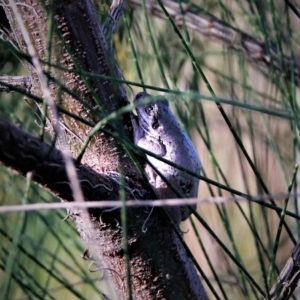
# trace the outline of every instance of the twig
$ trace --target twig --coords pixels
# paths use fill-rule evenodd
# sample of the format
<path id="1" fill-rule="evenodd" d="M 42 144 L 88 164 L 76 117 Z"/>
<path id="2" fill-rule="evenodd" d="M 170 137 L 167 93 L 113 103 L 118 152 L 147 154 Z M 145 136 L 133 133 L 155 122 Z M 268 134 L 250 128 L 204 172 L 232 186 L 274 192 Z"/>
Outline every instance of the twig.
<path id="1" fill-rule="evenodd" d="M 113 0 L 110 8 L 109 13 L 107 17 L 103 26 L 103 31 L 105 36 L 107 40 L 110 40 L 112 35 L 115 33 L 117 26 L 118 23 L 123 11 L 123 5 L 125 1 L 126 0 Z"/>
<path id="2" fill-rule="evenodd" d="M 285 266 L 279 275 L 269 294 L 272 300 L 288 300 L 297 286 L 300 278 L 300 241 L 298 243 L 292 252 L 290 257 L 287 262 Z"/>
<path id="3" fill-rule="evenodd" d="M 98 201 L 93 199 L 89 199 L 94 201 L 78 203 L 73 202 L 51 203 L 40 203 L 21 205 L 6 205 L 0 207 L 0 213 L 16 212 L 23 211 L 57 210 L 58 209 L 83 208 L 111 208 L 109 207 L 120 208 L 123 204 L 118 200 L 104 200 Z M 240 203 L 246 201 L 250 201 L 246 198 L 240 197 L 209 197 L 207 198 L 172 199 L 146 200 L 141 201 L 135 200 L 128 200 L 125 204 L 126 207 L 149 207 L 147 206 L 156 207 L 168 206 L 191 205 L 195 204 L 200 205 L 221 204 Z M 256 203 L 262 202 L 272 197 L 274 199 L 279 201 L 286 197 L 286 192 L 281 194 L 252 196 L 250 200 L 256 200 Z M 104 182 L 93 185 L 95 189 L 105 188 L 109 191 L 108 182 Z M 130 186 L 128 186 L 132 195 L 136 191 Z M 290 197 L 295 196 L 300 196 L 299 194 L 289 194 Z M 82 180 L 83 183 L 88 180 Z"/>
<path id="4" fill-rule="evenodd" d="M 4 76 L 0 76 L 0 91 L 3 92 L 10 92 L 13 90 L 8 86 L 1 85 L 2 82 L 17 88 L 24 90 L 29 93 L 32 85 L 31 81 L 31 77 L 27 75 L 16 76 L 2 75 Z"/>

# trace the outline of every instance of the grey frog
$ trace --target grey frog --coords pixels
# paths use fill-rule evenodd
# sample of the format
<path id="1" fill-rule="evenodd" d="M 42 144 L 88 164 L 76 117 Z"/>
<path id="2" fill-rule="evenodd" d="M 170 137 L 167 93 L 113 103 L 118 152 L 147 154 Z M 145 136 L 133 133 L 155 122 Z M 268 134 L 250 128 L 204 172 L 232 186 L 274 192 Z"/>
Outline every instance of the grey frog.
<path id="1" fill-rule="evenodd" d="M 196 151 L 190 139 L 180 126 L 175 117 L 169 108 L 166 98 L 159 101 L 137 107 L 137 117 L 132 115 L 132 119 L 134 132 L 134 140 L 135 144 L 185 168 L 199 174 L 201 167 Z M 162 175 L 166 177 L 175 188 L 188 198 L 197 197 L 199 181 L 198 179 L 149 155 L 146 157 L 158 170 Z M 176 194 L 160 176 L 147 164 L 145 171 L 150 182 L 161 199 L 178 198 Z M 181 206 L 180 209 L 177 207 L 168 209 L 174 221 L 178 224 L 188 218 L 191 212 L 187 206 Z M 140 92 L 135 96 L 134 103 L 151 96 L 144 92 Z M 196 204 L 192 207 L 196 208 Z"/>

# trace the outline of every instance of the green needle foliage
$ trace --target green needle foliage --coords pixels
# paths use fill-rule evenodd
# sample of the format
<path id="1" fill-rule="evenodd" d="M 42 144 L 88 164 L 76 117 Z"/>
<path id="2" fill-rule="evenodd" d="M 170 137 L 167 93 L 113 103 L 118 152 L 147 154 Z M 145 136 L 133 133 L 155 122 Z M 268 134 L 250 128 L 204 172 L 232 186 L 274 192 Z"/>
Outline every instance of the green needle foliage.
<path id="1" fill-rule="evenodd" d="M 300 231 L 299 218 L 298 190 L 299 178 L 298 170 L 300 141 L 298 65 L 300 57 L 299 30 L 300 6 L 294 1 L 217 0 L 209 1 L 174 0 L 174 4 L 179 4 L 180 12 L 176 20 L 166 9 L 168 1 L 156 0 L 161 13 L 156 16 L 147 9 L 148 0 L 143 0 L 135 10 L 129 8 L 135 1 L 129 1 L 116 32 L 112 39 L 113 54 L 123 75 L 128 97 L 131 101 L 134 94 L 143 90 L 152 95 L 165 95 L 171 108 L 182 126 L 190 136 L 198 152 L 202 165 L 199 198 L 221 197 L 222 203 L 198 204 L 198 208 L 190 220 L 181 224 L 183 242 L 190 253 L 197 269 L 202 276 L 209 299 L 270 299 L 267 295 L 297 242 Z M 101 268 L 96 267 L 97 272 L 91 272 L 90 260 L 85 261 L 79 256 L 85 249 L 72 223 L 66 217 L 65 210 L 11 213 L 0 214 L 0 294 L 3 299 L 89 299 L 97 295 L 108 294 L 115 297 L 102 274 Z M 44 137 L 49 142 L 53 141 L 48 133 L 45 120 L 46 104 L 41 112 L 37 108 L 34 101 L 18 92 L 8 93 L 1 92 L 0 97 L 0 117 L 20 126 L 26 131 Z M 0 164 L 0 205 L 11 205 L 31 203 L 51 203 L 59 200 L 27 178 L 22 178 Z M 258 60 L 262 49 L 270 59 L 268 67 L 248 57 L 242 45 L 244 41 L 239 35 L 240 48 L 234 47 L 238 42 L 232 39 L 232 45 L 224 44 L 214 37 L 212 27 L 208 24 L 205 32 L 201 34 L 197 29 L 198 23 L 189 23 L 187 9 L 204 18 L 216 18 L 221 26 L 228 29 L 235 29 L 258 40 L 262 48 L 256 50 Z M 97 122 L 91 125 L 89 139 L 78 146 L 81 158 L 94 134 L 105 124 L 116 130 L 120 118 L 124 113 L 135 110 L 132 105 L 108 115 L 97 115 Z M 0 75 L 20 75 L 26 72 L 24 67 L 5 43 L 0 42 Z M 113 135 L 133 159 L 135 149 L 121 133 Z M 51 45 L 52 31 L 48 35 L 49 42 L 47 60 L 44 64 L 46 73 L 51 68 L 63 68 L 51 62 L 51 52 L 56 45 Z M 103 23 L 110 3 L 94 3 L 94 7 Z M 102 76 L 83 72 L 77 67 L 76 72 L 85 78 Z M 129 264 L 127 236 L 126 231 L 123 236 L 126 253 L 126 263 Z M 126 207 L 122 206 L 122 225 L 126 228 Z M 71 118 L 85 119 L 71 113 L 65 108 L 60 109 Z M 122 185 L 120 200 L 125 201 L 125 190 Z M 271 61 L 275 48 L 278 55 L 278 61 Z M 228 200 L 238 196 L 247 196 L 234 202 Z M 293 298 L 300 299 L 296 289 Z M 132 275 L 128 270 L 128 286 Z M 62 90 L 66 87 L 56 79 Z M 280 198 L 278 193 L 287 193 Z M 251 201 L 250 196 L 254 198 L 260 201 Z M 259 196 L 270 196 L 263 200 Z M 132 296 L 129 288 L 128 299 Z"/>

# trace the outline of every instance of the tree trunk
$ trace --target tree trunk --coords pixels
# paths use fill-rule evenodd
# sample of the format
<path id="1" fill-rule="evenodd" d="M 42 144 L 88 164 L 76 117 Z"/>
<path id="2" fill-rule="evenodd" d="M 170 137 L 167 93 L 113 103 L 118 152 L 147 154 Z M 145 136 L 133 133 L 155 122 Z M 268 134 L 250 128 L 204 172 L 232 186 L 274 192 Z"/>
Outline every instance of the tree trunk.
<path id="1" fill-rule="evenodd" d="M 26 57 L 26 64 L 31 80 L 31 93 L 37 101 L 43 97 L 49 106 L 47 116 L 54 129 L 52 133 L 54 138 L 59 134 L 57 147 L 61 148 L 62 152 L 46 144 L 39 138 L 34 137 L 6 122 L 0 122 L 0 161 L 25 176 L 29 172 L 33 172 L 33 179 L 65 201 L 77 200 L 66 167 L 64 144 L 69 146 L 73 157 L 77 157 L 93 126 L 111 113 L 129 103 L 123 86 L 117 82 L 105 79 L 101 76 L 121 78 L 112 53 L 90 2 L 85 0 L 73 1 L 48 1 L 43 4 L 35 0 L 26 0 L 18 4 L 13 1 L 3 0 L 3 7 L 7 16 L 16 41 L 21 51 L 30 55 Z M 129 256 L 132 294 L 132 299 L 207 299 L 198 275 L 190 258 L 169 220 L 165 216 L 162 209 L 155 209 L 147 223 L 147 232 L 142 230 L 150 211 L 139 208 L 129 208 L 126 212 L 128 252 L 124 246 L 124 233 L 119 224 L 125 225 L 121 221 L 120 210 L 105 211 L 98 209 L 89 209 L 89 221 L 84 216 L 83 210 L 70 209 L 69 214 L 82 238 L 102 268 L 106 269 L 113 282 L 119 299 L 127 299 L 129 291 L 127 282 L 126 255 Z M 124 114 L 119 120 L 102 127 L 93 136 L 83 156 L 76 160 L 71 159 L 70 163 L 74 166 L 85 201 L 118 199 L 123 179 L 125 183 L 126 199 L 153 199 L 151 192 L 129 156 L 135 153 L 128 147 L 124 147 L 132 137 L 132 128 L 129 114 Z M 51 102 L 59 106 L 60 130 Z M 79 117 L 75 117 L 62 111 L 67 111 Z M 24 30 L 28 33 L 28 39 L 24 34 Z M 42 65 L 42 72 L 37 69 Z M 96 78 L 93 74 L 101 75 Z"/>

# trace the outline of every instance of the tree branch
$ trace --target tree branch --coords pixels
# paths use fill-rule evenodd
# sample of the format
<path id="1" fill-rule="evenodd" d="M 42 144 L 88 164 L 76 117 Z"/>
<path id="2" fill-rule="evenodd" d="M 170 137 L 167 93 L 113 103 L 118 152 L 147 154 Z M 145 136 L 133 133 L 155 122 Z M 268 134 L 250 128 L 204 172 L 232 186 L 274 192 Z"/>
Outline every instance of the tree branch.
<path id="1" fill-rule="evenodd" d="M 46 22 L 49 18 L 45 9 L 52 9 L 57 30 L 54 31 L 51 42 L 53 50 L 50 61 L 55 64 L 68 68 L 69 73 L 50 67 L 50 74 L 67 87 L 71 93 L 61 90 L 60 85 L 52 84 L 51 89 L 54 102 L 70 112 L 83 117 L 91 123 L 96 123 L 105 116 L 128 103 L 124 88 L 120 84 L 97 78 L 79 76 L 82 70 L 116 78 L 120 75 L 91 3 L 87 0 L 69 1 L 65 0 L 55 1 L 52 7 L 43 7 L 40 0 L 24 0 L 18 8 L 36 52 L 42 61 L 49 61 L 47 55 L 48 43 Z M 207 299 L 206 295 L 198 275 L 184 247 L 160 208 L 155 210 L 145 225 L 150 212 L 140 208 L 129 208 L 127 212 L 128 239 L 132 293 L 133 299 Z M 119 141 L 99 131 L 90 144 L 81 164 L 74 163 L 85 200 L 119 199 L 119 183 L 115 173 L 121 166 L 127 177 L 125 189 L 128 198 L 151 199 L 150 191 L 145 190 L 146 185 Z M 34 179 L 60 197 L 68 201 L 73 199 L 61 152 L 2 120 L 0 124 L 1 138 L 1 161 L 24 175 L 29 171 L 34 172 Z M 107 212 L 97 209 L 89 210 L 91 222 L 87 222 L 82 216 L 80 210 L 71 210 L 69 214 L 82 238 L 101 264 L 101 268 L 106 268 L 115 285 L 119 299 L 126 299 L 126 270 L 123 245 L 123 237 L 119 210 Z M 82 142 L 86 140 L 90 131 L 90 127 L 66 115 L 61 115 L 61 120 L 67 128 L 73 129 L 63 133 L 75 156 L 79 153 Z M 4 8 L 21 51 L 28 52 L 24 42 L 8 0 L 3 0 Z M 117 120 L 106 129 L 132 138 L 130 115 L 125 115 L 122 120 Z M 35 69 L 29 64 L 28 70 L 32 80 L 32 93 L 42 98 L 43 92 Z M 48 112 L 47 117 L 51 119 L 52 115 Z M 147 232 L 142 231 L 146 226 Z"/>
<path id="2" fill-rule="evenodd" d="M 43 142 L 39 139 L 2 119 L 0 119 L 0 160 L 3 164 L 12 169 L 19 172 L 20 175 L 25 176 L 29 172 L 33 172 L 33 180 L 40 184 L 44 188 L 49 190 L 63 200 L 68 201 L 74 201 L 69 183 L 69 180 L 65 170 L 64 159 L 62 153 L 58 149 Z M 83 193 L 86 201 L 112 199 L 117 199 L 118 195 L 119 185 L 115 179 L 111 179 L 108 175 L 98 173 L 89 167 L 77 163 L 73 161 L 75 165 Z M 127 185 L 130 183 L 128 179 Z"/>
<path id="3" fill-rule="evenodd" d="M 181 4 L 183 9 L 180 9 L 180 3 L 172 0 L 162 0 L 163 4 L 177 26 L 181 27 L 184 23 L 187 28 L 202 35 L 203 37 L 215 42 L 219 43 L 228 48 L 242 53 L 254 64 L 270 71 L 276 70 L 278 74 L 284 76 L 289 80 L 294 81 L 297 86 L 300 87 L 300 59 L 296 57 L 290 57 L 286 55 L 282 55 L 274 46 L 231 26 L 213 16 L 203 12 L 196 11 L 194 6 L 183 3 Z M 146 0 L 145 5 L 148 13 L 163 19 L 167 19 L 156 0 Z M 134 9 L 142 9 L 142 1 L 138 0 L 129 0 L 129 6 Z"/>
<path id="4" fill-rule="evenodd" d="M 4 75 L 5 76 L 0 76 L 0 91 L 9 93 L 10 92 L 14 90 L 9 87 L 10 86 L 15 87 L 19 89 L 23 89 L 24 91 L 29 92 L 31 88 L 31 78 L 27 75 L 16 76 L 12 76 Z M 7 85 L 1 85 L 2 82 L 6 84 Z"/>
<path id="5" fill-rule="evenodd" d="M 206 295 L 191 260 L 184 249 L 173 229 L 168 223 L 160 209 L 154 210 L 147 224 L 147 233 L 142 231 L 149 213 L 142 208 L 128 208 L 129 237 L 132 279 L 134 298 L 155 299 L 207 299 Z M 17 171 L 24 176 L 29 172 L 33 172 L 33 179 L 44 187 L 68 202 L 73 200 L 68 177 L 65 170 L 63 157 L 60 151 L 46 144 L 39 139 L 10 124 L 6 121 L 0 119 L 0 161 L 9 167 Z M 98 259 L 104 266 L 117 272 L 124 281 L 125 277 L 122 242 L 122 235 L 119 227 L 115 220 L 120 220 L 119 210 L 103 214 L 103 209 L 90 209 L 92 222 L 84 222 L 79 210 L 72 210 L 69 214 L 75 223 L 80 234 L 90 249 L 97 255 Z M 119 187 L 115 175 L 99 174 L 90 168 L 74 162 L 85 200 L 118 199 Z M 146 199 L 151 195 L 140 186 L 138 187 L 128 178 L 126 184 L 127 195 L 133 197 L 137 196 Z M 120 282 L 120 278 L 112 271 L 111 275 L 117 283 L 118 295 L 124 300 L 126 294 L 123 289 L 124 283 Z"/>
<path id="6" fill-rule="evenodd" d="M 275 283 L 269 293 L 270 295 L 270 299 L 274 300 L 278 299 L 285 300 L 291 299 L 290 298 L 297 286 L 299 281 L 300 275 L 300 241 L 293 250 L 290 257 L 282 270 L 278 276 Z"/>

